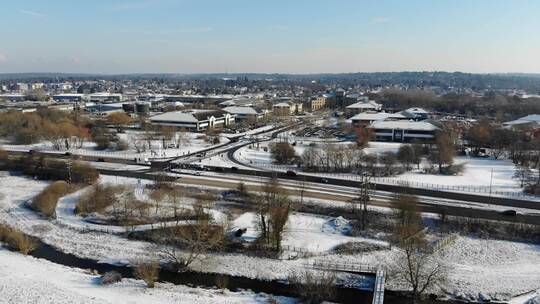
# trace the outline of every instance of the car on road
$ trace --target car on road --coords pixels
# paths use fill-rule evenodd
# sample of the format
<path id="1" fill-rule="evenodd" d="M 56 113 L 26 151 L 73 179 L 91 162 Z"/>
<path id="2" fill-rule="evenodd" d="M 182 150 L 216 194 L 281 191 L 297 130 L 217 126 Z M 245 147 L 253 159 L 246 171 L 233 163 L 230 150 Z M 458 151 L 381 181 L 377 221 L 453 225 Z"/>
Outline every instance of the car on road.
<path id="1" fill-rule="evenodd" d="M 233 166 L 229 169 L 231 169 L 231 171 L 238 171 L 239 168 L 235 166 Z"/>
<path id="2" fill-rule="evenodd" d="M 505 211 L 501 211 L 500 214 L 504 216 L 516 216 L 517 214 L 518 213 L 514 210 L 503 210 Z"/>
<path id="3" fill-rule="evenodd" d="M 288 170 L 286 173 L 287 176 L 296 177 L 297 175 L 297 173 L 291 170 Z"/>
<path id="4" fill-rule="evenodd" d="M 326 183 L 324 184 L 328 183 L 328 179 L 324 178 L 321 178 L 320 181 L 322 183 Z"/>
<path id="5" fill-rule="evenodd" d="M 195 171 L 194 174 L 196 176 L 201 176 L 201 172 L 199 171 Z"/>
<path id="6" fill-rule="evenodd" d="M 72 156 L 72 153 L 70 152 L 65 152 L 64 155 L 67 156 Z"/>

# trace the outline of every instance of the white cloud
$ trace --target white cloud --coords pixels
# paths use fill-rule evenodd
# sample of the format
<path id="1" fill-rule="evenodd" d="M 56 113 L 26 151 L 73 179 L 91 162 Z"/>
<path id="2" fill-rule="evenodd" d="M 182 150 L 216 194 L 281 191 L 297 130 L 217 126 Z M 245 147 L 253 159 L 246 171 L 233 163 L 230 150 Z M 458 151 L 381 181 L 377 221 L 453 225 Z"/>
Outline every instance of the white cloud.
<path id="1" fill-rule="evenodd" d="M 1 53 L 0 54 L 0 62 L 4 62 L 8 60 L 8 58 L 5 54 Z"/>
<path id="2" fill-rule="evenodd" d="M 19 12 L 26 15 L 33 17 L 37 17 L 42 18 L 40 17 L 45 17 L 45 15 L 34 11 L 24 10 L 25 9 L 20 9 Z"/>
<path id="3" fill-rule="evenodd" d="M 380 17 L 375 17 L 371 19 L 372 23 L 379 24 L 385 23 L 389 21 L 390 21 L 390 19 L 386 17 L 378 16 Z"/>

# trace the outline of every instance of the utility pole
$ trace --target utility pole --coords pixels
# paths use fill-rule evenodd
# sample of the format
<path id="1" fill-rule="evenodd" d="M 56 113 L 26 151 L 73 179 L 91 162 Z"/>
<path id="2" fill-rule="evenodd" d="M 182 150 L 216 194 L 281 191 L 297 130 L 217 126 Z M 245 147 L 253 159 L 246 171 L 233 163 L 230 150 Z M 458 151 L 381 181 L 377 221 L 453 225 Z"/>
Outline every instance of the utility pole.
<path id="1" fill-rule="evenodd" d="M 365 173 L 361 175 L 361 179 L 359 195 L 358 200 L 361 205 L 361 210 L 359 210 L 360 214 L 361 228 L 362 230 L 366 228 L 367 224 L 368 208 L 367 210 L 368 203 L 370 200 L 370 195 L 374 186 L 371 182 L 371 176 Z"/>
<path id="2" fill-rule="evenodd" d="M 68 183 L 71 184 L 72 182 L 71 166 L 71 160 L 68 160 L 67 164 L 68 174 Z"/>
<path id="3" fill-rule="evenodd" d="M 492 193 L 492 189 L 493 173 L 493 168 L 491 168 L 490 184 L 489 193 L 490 198 Z"/>

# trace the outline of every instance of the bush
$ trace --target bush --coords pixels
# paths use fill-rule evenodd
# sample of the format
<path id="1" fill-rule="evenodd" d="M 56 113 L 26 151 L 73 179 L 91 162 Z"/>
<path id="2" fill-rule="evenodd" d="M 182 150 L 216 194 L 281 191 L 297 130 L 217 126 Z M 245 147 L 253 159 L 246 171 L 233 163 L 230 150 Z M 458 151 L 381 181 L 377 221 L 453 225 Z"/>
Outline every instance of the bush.
<path id="1" fill-rule="evenodd" d="M 536 195 L 540 195 L 540 183 L 536 183 L 538 184 L 527 185 L 524 190 L 525 193 Z"/>
<path id="2" fill-rule="evenodd" d="M 128 150 L 129 146 L 129 144 L 124 140 L 119 140 L 116 142 L 115 149 L 115 150 L 120 151 L 124 151 Z"/>
<path id="3" fill-rule="evenodd" d="M 119 282 L 123 279 L 122 278 L 121 274 L 115 271 L 110 271 L 105 273 L 100 277 L 100 281 L 99 281 L 101 285 L 107 285 Z"/>
<path id="4" fill-rule="evenodd" d="M 37 240 L 25 234 L 20 230 L 3 225 L 0 224 L 0 241 L 7 243 L 9 247 L 14 249 L 20 252 L 25 255 L 29 254 L 37 248 L 38 244 Z"/>
<path id="5" fill-rule="evenodd" d="M 134 274 L 136 278 L 141 279 L 146 283 L 149 288 L 153 288 L 155 286 L 155 282 L 157 281 L 159 273 L 159 264 L 156 262 L 150 262 L 148 263 L 142 263 L 136 266 L 135 271 L 134 269 Z"/>
<path id="6" fill-rule="evenodd" d="M 331 299 L 335 296 L 335 284 L 336 278 L 334 273 L 327 273 L 313 274 L 312 272 L 306 271 L 303 276 L 298 276 L 294 275 L 289 277 L 289 281 L 296 286 L 299 298 L 302 300 L 302 303 L 311 304 L 318 304 Z"/>
<path id="7" fill-rule="evenodd" d="M 30 204 L 30 208 L 34 210 L 42 213 L 48 217 L 53 218 L 56 216 L 56 208 L 59 198 L 69 193 L 70 187 L 66 182 L 62 181 L 56 181 L 47 187 L 40 193 L 34 198 Z"/>
<path id="8" fill-rule="evenodd" d="M 96 182 L 99 177 L 98 171 L 92 166 L 85 163 L 77 162 L 73 162 L 71 169 L 71 178 L 73 183 L 81 183 L 92 184 Z"/>
<path id="9" fill-rule="evenodd" d="M 111 147 L 111 140 L 109 136 L 105 135 L 98 135 L 93 138 L 93 140 L 96 144 L 95 150 L 105 150 Z"/>
<path id="10" fill-rule="evenodd" d="M 100 212 L 117 202 L 117 195 L 123 191 L 123 188 L 118 186 L 110 186 L 106 185 L 96 184 L 89 190 L 80 197 L 77 203 L 75 210 L 76 214 L 86 215 L 90 213 L 96 212 Z"/>

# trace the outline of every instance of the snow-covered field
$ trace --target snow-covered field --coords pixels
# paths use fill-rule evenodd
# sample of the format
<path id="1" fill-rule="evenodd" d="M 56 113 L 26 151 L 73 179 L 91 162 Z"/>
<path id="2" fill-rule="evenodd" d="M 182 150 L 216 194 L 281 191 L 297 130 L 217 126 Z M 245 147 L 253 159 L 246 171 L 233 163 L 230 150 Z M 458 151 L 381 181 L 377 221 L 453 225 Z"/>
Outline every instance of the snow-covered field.
<path id="1" fill-rule="evenodd" d="M 69 152 L 78 155 L 85 155 L 109 157 L 116 158 L 133 159 L 137 158 L 142 160 L 150 158 L 171 157 L 175 157 L 203 150 L 212 146 L 212 144 L 204 140 L 205 134 L 189 132 L 184 133 L 179 148 L 173 147 L 166 147 L 170 144 L 173 145 L 173 141 L 166 141 L 166 145 L 164 148 L 162 140 L 151 140 L 151 148 L 138 154 L 133 144 L 138 141 L 141 146 L 143 141 L 139 138 L 143 137 L 142 133 L 138 131 L 127 131 L 124 133 L 119 133 L 117 136 L 128 144 L 128 149 L 124 151 L 107 150 L 99 151 L 95 150 L 96 144 L 92 142 L 85 142 L 82 148 L 78 149 L 70 149 Z M 64 149 L 60 150 L 54 150 L 51 143 L 47 141 L 43 141 L 32 145 L 17 145 L 3 144 L 0 147 L 6 150 L 23 151 L 27 151 L 31 149 L 59 153 L 63 153 L 68 151 Z M 220 144 L 226 143 L 230 140 L 225 137 L 220 137 Z"/>
<path id="2" fill-rule="evenodd" d="M 328 252 L 338 245 L 349 242 L 365 242 L 386 246 L 389 245 L 385 242 L 359 237 L 351 237 L 346 235 L 351 229 L 351 225 L 347 220 L 340 217 L 336 218 L 326 217 L 300 213 L 294 213 L 289 216 L 284 235 L 283 245 L 304 249 L 313 253 Z M 241 215 L 232 222 L 234 228 L 247 228 L 247 232 L 243 236 L 244 239 L 249 240 L 255 239 L 259 232 L 257 226 L 257 217 L 255 213 L 248 212 Z"/>
<path id="3" fill-rule="evenodd" d="M 487 240 L 464 237 L 459 237 L 457 241 L 442 252 L 443 256 L 449 267 L 449 279 L 444 288 L 448 293 L 474 298 L 480 294 L 505 300 L 540 288 L 540 246 L 516 242 Z M 42 239 L 46 243 L 68 253 L 105 262 L 124 264 L 151 258 L 160 258 L 156 245 L 146 242 L 132 240 L 116 235 L 92 232 L 82 233 L 61 220 L 51 221 L 43 219 L 21 205 L 25 200 L 29 199 L 46 186 L 46 182 L 36 181 L 20 176 L 11 176 L 2 172 L 0 176 L 0 221 L 19 228 Z M 382 250 L 356 255 L 341 255 L 327 251 L 334 246 L 350 240 L 372 242 L 378 241 L 350 237 L 343 234 L 347 228 L 347 222 L 306 214 L 294 214 L 291 218 L 285 234 L 285 244 L 315 251 L 326 251 L 324 257 L 301 258 L 294 260 L 277 260 L 253 257 L 237 254 L 210 254 L 204 260 L 193 265 L 195 271 L 222 273 L 265 279 L 287 279 L 290 274 L 303 272 L 306 262 L 321 259 L 332 262 L 348 262 L 387 267 L 398 252 L 395 248 L 391 250 Z M 253 216 L 248 213 L 239 217 L 234 223 L 237 227 L 248 227 L 248 235 L 255 233 Z M 120 289 L 135 295 L 140 292 L 145 295 L 155 291 L 143 291 L 140 282 L 127 281 Z M 68 285 L 72 283 L 83 290 L 93 290 L 97 287 L 89 283 L 87 287 L 75 279 L 61 278 Z M 44 288 L 58 290 L 59 294 L 67 293 L 60 281 L 56 283 L 43 283 Z M 110 182 L 137 184 L 136 179 L 105 177 Z M 23 276 L 28 282 L 29 287 L 39 284 L 38 278 Z M 12 273 L 3 263 L 3 253 L 0 254 L 0 272 Z M 10 281 L 2 280 L 0 284 L 5 289 L 15 288 Z M 387 286 L 394 289 L 399 285 L 389 282 Z M 31 300 L 31 291 L 22 288 L 21 293 L 28 293 Z M 18 293 L 12 292 L 9 299 L 16 299 Z M 81 298 L 65 298 L 77 302 Z M 36 287 L 37 292 L 45 292 L 41 289 Z M 100 297 L 96 295 L 95 301 L 100 301 Z M 165 292 L 162 296 L 168 298 Z"/>
<path id="4" fill-rule="evenodd" d="M 195 304 L 216 303 L 268 303 L 270 296 L 263 294 L 256 294 L 250 291 L 236 292 L 197 288 L 163 283 L 157 283 L 155 288 L 147 289 L 145 283 L 140 280 L 130 279 L 124 279 L 120 282 L 105 286 L 99 285 L 99 277 L 84 270 L 67 267 L 6 250 L 0 247 L 0 303 L 37 303 L 53 303 L 57 304 L 68 303 L 191 303 Z M 282 297 L 271 297 L 279 303 L 295 303 L 294 299 Z"/>
<path id="5" fill-rule="evenodd" d="M 514 178 L 516 167 L 510 160 L 499 160 L 491 158 L 483 158 L 463 156 L 459 156 L 454 159 L 454 164 L 463 164 L 464 168 L 463 172 L 454 176 L 423 173 L 423 170 L 413 170 L 393 177 L 375 178 L 375 182 L 397 184 L 407 184 L 413 187 L 486 194 L 490 192 L 494 195 L 516 197 L 523 194 L 519 181 Z M 269 142 L 263 142 L 258 150 L 256 147 L 245 147 L 234 153 L 237 159 L 252 166 L 259 166 L 263 168 L 272 168 L 278 170 L 295 169 L 290 166 L 281 166 L 273 165 L 269 148 L 266 152 L 262 149 L 268 146 Z M 389 151 L 396 154 L 402 143 L 370 142 L 368 147 L 362 150 L 368 154 L 378 154 Z M 360 178 L 352 174 L 317 173 L 317 175 L 339 178 Z M 298 143 L 295 149 L 300 156 L 310 143 Z M 339 144 L 349 144 L 344 142 Z M 535 199 L 530 197 L 526 198 Z"/>

